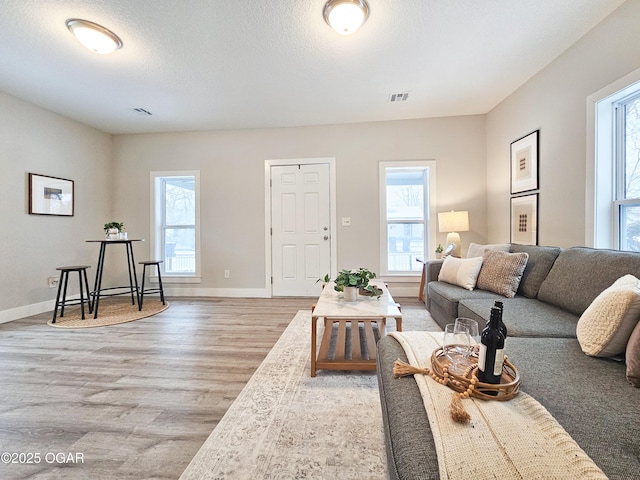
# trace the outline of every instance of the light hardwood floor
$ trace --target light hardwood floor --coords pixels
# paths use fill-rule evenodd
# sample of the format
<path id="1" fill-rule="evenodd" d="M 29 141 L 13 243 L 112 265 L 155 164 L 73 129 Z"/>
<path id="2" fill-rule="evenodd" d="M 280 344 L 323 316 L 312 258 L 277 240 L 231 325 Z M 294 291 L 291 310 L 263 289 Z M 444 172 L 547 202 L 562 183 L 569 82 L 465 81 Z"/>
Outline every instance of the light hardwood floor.
<path id="1" fill-rule="evenodd" d="M 102 328 L 74 330 L 55 329 L 46 325 L 52 314 L 42 314 L 0 325 L 0 452 L 27 454 L 21 460 L 41 461 L 30 464 L 0 464 L 0 479 L 177 479 L 299 309 L 309 309 L 314 298 L 243 299 L 172 299 L 170 308 L 156 316 L 130 323 Z M 424 305 L 413 299 L 397 299 L 404 305 Z M 55 458 L 52 454 L 66 454 Z"/>

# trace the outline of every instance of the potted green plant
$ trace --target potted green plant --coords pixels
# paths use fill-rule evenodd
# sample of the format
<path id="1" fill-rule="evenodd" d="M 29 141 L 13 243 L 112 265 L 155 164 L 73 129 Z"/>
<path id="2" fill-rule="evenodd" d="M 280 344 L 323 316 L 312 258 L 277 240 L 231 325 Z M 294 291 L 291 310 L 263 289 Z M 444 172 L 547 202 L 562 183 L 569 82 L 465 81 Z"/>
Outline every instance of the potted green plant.
<path id="1" fill-rule="evenodd" d="M 120 234 L 124 229 L 124 223 L 120 222 L 109 222 L 104 224 L 104 228 L 107 239 L 116 239 L 120 238 Z"/>
<path id="2" fill-rule="evenodd" d="M 343 292 L 346 301 L 355 301 L 359 290 L 363 290 L 379 297 L 382 291 L 369 284 L 370 280 L 375 278 L 376 274 L 364 268 L 360 268 L 356 270 L 343 269 L 338 275 L 334 281 L 334 288 L 336 291 Z"/>
<path id="3" fill-rule="evenodd" d="M 443 249 L 442 245 L 440 244 L 439 243 L 436 249 L 435 248 L 436 259 L 440 259 L 442 257 Z"/>

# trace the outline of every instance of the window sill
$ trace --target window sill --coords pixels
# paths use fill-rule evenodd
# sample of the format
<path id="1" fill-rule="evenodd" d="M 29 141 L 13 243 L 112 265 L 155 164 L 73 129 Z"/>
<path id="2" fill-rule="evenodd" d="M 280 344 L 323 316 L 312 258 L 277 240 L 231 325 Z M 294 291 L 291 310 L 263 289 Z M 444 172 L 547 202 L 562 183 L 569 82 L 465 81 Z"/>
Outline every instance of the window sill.
<path id="1" fill-rule="evenodd" d="M 380 276 L 383 281 L 399 282 L 416 283 L 420 282 L 422 274 L 421 272 L 415 272 L 414 274 L 402 273 L 392 273 L 384 274 Z"/>

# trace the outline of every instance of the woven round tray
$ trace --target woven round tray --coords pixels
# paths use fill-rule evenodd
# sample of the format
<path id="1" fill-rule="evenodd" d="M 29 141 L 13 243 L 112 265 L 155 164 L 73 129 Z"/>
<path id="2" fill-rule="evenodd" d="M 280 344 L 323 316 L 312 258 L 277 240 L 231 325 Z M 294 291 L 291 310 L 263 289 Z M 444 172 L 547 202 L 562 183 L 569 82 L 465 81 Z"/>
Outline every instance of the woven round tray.
<path id="1" fill-rule="evenodd" d="M 486 400 L 496 400 L 505 401 L 513 398 L 519 393 L 520 379 L 520 374 L 514 365 L 505 357 L 502 374 L 501 384 L 493 384 L 483 383 L 476 380 L 475 386 L 470 396 Z M 477 376 L 477 356 L 473 355 L 469 357 L 469 365 L 461 375 L 455 374 L 450 371 L 451 362 L 441 347 L 432 352 L 431 359 L 431 370 L 446 385 L 458 392 L 465 392 L 469 387 L 473 378 Z"/>

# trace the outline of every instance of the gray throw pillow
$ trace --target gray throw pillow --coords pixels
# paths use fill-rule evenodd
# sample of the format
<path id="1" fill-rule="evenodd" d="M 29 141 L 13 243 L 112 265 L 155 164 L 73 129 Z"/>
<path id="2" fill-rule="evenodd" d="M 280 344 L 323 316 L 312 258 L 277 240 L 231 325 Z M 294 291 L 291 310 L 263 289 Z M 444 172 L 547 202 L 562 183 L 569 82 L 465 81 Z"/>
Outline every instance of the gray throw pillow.
<path id="1" fill-rule="evenodd" d="M 483 257 L 482 267 L 478 276 L 476 286 L 479 289 L 495 292 L 508 298 L 514 297 L 516 293 L 522 277 L 523 272 L 527 263 L 528 257 L 528 253 L 510 253 L 493 250 L 485 250 Z"/>

